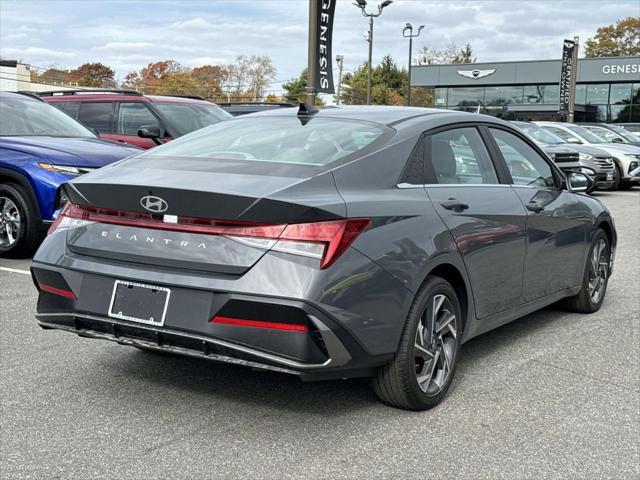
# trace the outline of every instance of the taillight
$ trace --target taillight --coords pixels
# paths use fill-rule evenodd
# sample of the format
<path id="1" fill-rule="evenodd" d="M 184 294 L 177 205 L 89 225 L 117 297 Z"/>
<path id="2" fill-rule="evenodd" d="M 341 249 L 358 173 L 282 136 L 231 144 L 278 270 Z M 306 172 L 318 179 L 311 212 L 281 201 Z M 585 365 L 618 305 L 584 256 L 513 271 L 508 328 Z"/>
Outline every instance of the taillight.
<path id="1" fill-rule="evenodd" d="M 59 228 L 71 228 L 93 222 L 153 229 L 213 235 L 221 235 L 254 247 L 316 258 L 320 259 L 320 268 L 325 269 L 335 262 L 339 257 L 370 224 L 371 220 L 367 218 L 358 218 L 295 224 L 262 224 L 165 215 L 162 219 L 154 218 L 151 214 L 80 206 L 68 203 L 49 230 L 49 234 Z"/>

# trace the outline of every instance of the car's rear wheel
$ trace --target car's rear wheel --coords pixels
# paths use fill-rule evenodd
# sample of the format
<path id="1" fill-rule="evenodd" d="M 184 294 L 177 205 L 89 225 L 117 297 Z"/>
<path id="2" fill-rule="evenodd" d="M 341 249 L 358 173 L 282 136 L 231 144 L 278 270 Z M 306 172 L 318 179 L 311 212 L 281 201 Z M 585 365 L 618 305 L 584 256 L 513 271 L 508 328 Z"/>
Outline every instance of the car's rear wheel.
<path id="1" fill-rule="evenodd" d="M 610 244 L 607 236 L 603 230 L 599 229 L 593 238 L 589 253 L 581 290 L 578 294 L 567 299 L 567 306 L 572 311 L 580 313 L 592 313 L 598 311 L 602 304 L 607 288 L 610 271 L 610 257 L 611 255 Z"/>
<path id="2" fill-rule="evenodd" d="M 442 278 L 433 276 L 428 278 L 419 291 L 409 313 L 396 355 L 391 363 L 379 369 L 373 381 L 374 389 L 381 400 L 394 407 L 412 410 L 425 410 L 436 406 L 445 395 L 452 381 L 456 367 L 461 331 L 461 310 L 457 296 L 451 285 Z"/>
<path id="3" fill-rule="evenodd" d="M 28 196 L 20 186 L 11 184 L 1 184 L 0 189 L 0 257 L 11 258 L 31 256 L 41 241 L 42 230 L 36 208 Z"/>

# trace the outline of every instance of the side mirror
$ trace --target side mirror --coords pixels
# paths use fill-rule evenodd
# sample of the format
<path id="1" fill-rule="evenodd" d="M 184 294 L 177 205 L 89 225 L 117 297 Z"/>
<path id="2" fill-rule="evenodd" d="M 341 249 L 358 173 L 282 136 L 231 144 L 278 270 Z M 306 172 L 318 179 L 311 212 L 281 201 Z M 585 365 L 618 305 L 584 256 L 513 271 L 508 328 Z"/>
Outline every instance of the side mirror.
<path id="1" fill-rule="evenodd" d="M 583 143 L 577 138 L 572 136 L 570 136 L 567 138 L 567 142 L 573 144 L 579 144 Z"/>
<path id="2" fill-rule="evenodd" d="M 613 137 L 611 141 L 613 143 L 624 143 L 624 140 L 622 138 L 618 137 Z"/>
<path id="3" fill-rule="evenodd" d="M 574 170 L 565 171 L 567 185 L 571 192 L 588 192 L 592 190 L 594 183 L 591 177 L 584 173 Z"/>
<path id="4" fill-rule="evenodd" d="M 138 136 L 142 138 L 148 138 L 152 140 L 156 145 L 160 145 L 163 143 L 159 140 L 165 135 L 164 130 L 160 126 L 156 125 L 148 125 L 146 126 L 141 126 L 138 130 Z"/>

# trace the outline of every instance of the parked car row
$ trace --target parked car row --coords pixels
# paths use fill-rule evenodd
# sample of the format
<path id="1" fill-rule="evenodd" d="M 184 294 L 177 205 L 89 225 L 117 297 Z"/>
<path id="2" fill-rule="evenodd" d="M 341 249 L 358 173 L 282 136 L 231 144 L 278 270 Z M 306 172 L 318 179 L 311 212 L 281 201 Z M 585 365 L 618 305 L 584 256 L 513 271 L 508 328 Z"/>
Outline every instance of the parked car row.
<path id="1" fill-rule="evenodd" d="M 591 127 L 568 123 L 539 121 L 535 123 L 561 138 L 569 144 L 596 148 L 612 158 L 616 169 L 616 173 L 613 189 L 621 188 L 625 189 L 640 184 L 640 148 L 621 136 L 619 141 L 614 142 L 606 139 Z"/>

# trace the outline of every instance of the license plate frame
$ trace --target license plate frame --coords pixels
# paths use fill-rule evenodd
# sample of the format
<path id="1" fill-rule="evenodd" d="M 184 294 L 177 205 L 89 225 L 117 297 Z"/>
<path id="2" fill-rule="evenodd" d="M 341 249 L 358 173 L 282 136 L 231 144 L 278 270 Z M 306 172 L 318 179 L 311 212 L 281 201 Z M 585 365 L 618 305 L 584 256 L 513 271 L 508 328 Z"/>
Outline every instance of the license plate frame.
<path id="1" fill-rule="evenodd" d="M 166 315 L 171 294 L 171 290 L 165 287 L 141 283 L 122 280 L 115 280 L 108 311 L 108 317 L 154 326 L 163 326 L 165 321 Z M 145 316 L 139 316 L 140 302 L 148 303 L 151 299 L 152 304 L 150 310 L 154 309 L 158 312 L 161 312 L 159 321 L 157 313 Z M 136 298 L 131 296 L 133 292 L 127 291 L 135 289 L 142 293 Z M 158 295 L 164 294 L 164 297 Z M 146 292 L 148 289 L 150 293 Z"/>

